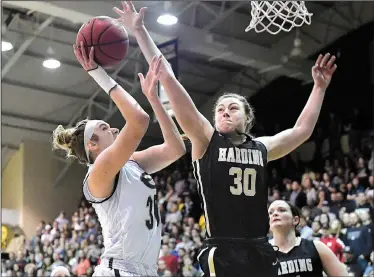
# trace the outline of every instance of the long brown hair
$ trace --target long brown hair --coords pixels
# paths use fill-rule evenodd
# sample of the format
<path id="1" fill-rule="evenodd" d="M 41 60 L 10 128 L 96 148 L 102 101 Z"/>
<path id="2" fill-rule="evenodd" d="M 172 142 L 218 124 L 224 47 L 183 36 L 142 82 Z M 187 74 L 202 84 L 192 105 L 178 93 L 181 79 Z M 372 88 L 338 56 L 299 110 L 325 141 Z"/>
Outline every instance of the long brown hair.
<path id="1" fill-rule="evenodd" d="M 302 216 L 299 208 L 291 203 L 292 202 L 286 201 L 285 201 L 289 206 L 292 214 L 294 218 L 295 216 L 299 217 L 299 222 L 296 224 L 295 229 L 295 234 L 296 236 L 300 236 L 300 233 L 297 228 L 300 222 L 300 220 Z"/>

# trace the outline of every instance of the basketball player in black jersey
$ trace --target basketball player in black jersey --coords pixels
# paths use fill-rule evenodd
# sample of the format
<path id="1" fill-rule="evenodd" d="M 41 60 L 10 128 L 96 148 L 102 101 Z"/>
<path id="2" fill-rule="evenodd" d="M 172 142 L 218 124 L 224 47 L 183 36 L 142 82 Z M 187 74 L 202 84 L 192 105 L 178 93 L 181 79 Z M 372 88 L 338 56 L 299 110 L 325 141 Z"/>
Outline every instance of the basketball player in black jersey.
<path id="1" fill-rule="evenodd" d="M 176 118 L 181 127 L 192 143 L 192 157 L 195 176 L 197 180 L 204 210 L 207 236 L 204 246 L 199 255 L 200 264 L 206 276 L 228 277 L 243 276 L 277 276 L 276 269 L 273 265 L 276 261 L 275 253 L 266 237 L 269 230 L 267 208 L 267 186 L 265 182 L 265 170 L 267 162 L 285 156 L 304 142 L 311 136 L 319 115 L 326 89 L 336 68 L 334 55 L 319 56 L 312 70 L 314 88 L 306 105 L 294 127 L 273 136 L 254 139 L 247 135 L 253 125 L 254 119 L 253 109 L 244 97 L 237 94 L 226 94 L 220 97 L 214 107 L 214 127 L 197 109 L 189 95 L 175 77 L 167 61 L 163 58 L 162 72 L 160 80 L 165 89 Z M 113 9 L 120 16 L 119 20 L 134 36 L 147 61 L 151 62 L 152 57 L 162 55 L 143 24 L 145 8 L 140 9 L 139 14 L 130 1 L 124 1 L 123 10 Z"/>
<path id="2" fill-rule="evenodd" d="M 299 223 L 300 215 L 298 208 L 287 202 L 282 200 L 276 200 L 270 205 L 268 210 L 271 230 L 273 234 L 273 238 L 270 243 L 279 248 L 278 259 L 279 259 L 278 268 L 278 276 L 297 277 L 323 277 L 323 270 L 328 276 L 341 277 L 349 276 L 345 266 L 338 259 L 328 246 L 319 241 L 314 241 L 303 239 L 296 235 L 296 228 Z"/>

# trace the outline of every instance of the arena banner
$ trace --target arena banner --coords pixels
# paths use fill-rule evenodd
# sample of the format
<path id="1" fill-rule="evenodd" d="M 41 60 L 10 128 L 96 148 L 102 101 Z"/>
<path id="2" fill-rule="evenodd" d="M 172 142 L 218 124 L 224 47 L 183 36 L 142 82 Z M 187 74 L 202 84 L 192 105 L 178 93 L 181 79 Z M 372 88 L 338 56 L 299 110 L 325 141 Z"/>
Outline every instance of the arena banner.
<path id="1" fill-rule="evenodd" d="M 177 79 L 178 77 L 178 39 L 174 39 L 158 45 L 158 49 L 159 48 L 161 52 L 170 64 L 175 75 Z M 160 83 L 159 86 L 159 95 L 161 102 L 165 105 L 167 105 L 169 101 L 167 96 L 162 85 Z"/>

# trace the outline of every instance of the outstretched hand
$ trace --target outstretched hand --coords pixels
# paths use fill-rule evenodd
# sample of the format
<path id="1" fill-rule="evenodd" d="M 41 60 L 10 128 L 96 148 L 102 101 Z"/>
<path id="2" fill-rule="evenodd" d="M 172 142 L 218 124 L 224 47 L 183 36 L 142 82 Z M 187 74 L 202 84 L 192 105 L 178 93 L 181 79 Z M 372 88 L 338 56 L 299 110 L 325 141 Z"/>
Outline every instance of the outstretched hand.
<path id="1" fill-rule="evenodd" d="M 149 70 L 145 78 L 144 77 L 142 73 L 138 73 L 142 90 L 145 95 L 148 99 L 148 100 L 152 100 L 157 98 L 157 86 L 156 86 L 162 72 L 160 69 L 161 66 L 162 56 L 161 54 L 159 57 L 154 56 L 152 59 L 151 64 L 150 62 Z"/>
<path id="2" fill-rule="evenodd" d="M 86 71 L 89 71 L 97 68 L 99 66 L 98 65 L 94 60 L 94 47 L 91 47 L 89 55 L 87 56 L 84 44 L 82 43 L 84 42 L 80 42 L 80 47 L 74 44 L 73 46 L 74 50 L 74 53 L 77 59 L 82 66 Z"/>
<path id="3" fill-rule="evenodd" d="M 142 27 L 144 23 L 143 21 L 145 12 L 147 9 L 146 7 L 141 8 L 138 13 L 135 8 L 132 2 L 130 1 L 122 1 L 122 10 L 115 7 L 112 9 L 121 17 L 117 19 L 117 20 L 124 25 L 125 28 L 128 29 L 133 32 L 137 29 L 141 28 Z"/>
<path id="4" fill-rule="evenodd" d="M 312 71 L 312 78 L 313 76 L 315 86 L 317 86 L 325 90 L 328 86 L 335 71 L 337 67 L 335 63 L 336 58 L 333 54 L 330 59 L 330 54 L 328 53 L 324 56 L 321 54 L 319 55 L 315 65 L 313 66 Z"/>

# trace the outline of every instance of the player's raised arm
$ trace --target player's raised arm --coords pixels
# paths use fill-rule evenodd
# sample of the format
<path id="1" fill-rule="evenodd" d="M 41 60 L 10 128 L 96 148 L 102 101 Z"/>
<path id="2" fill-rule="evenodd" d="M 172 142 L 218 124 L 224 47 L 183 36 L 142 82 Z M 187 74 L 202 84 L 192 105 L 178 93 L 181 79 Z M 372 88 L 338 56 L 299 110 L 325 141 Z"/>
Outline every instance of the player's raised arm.
<path id="1" fill-rule="evenodd" d="M 267 137 L 260 137 L 256 139 L 264 143 L 268 151 L 268 160 L 275 160 L 287 155 L 307 140 L 312 134 L 319 116 L 326 90 L 337 67 L 335 63 L 335 56 L 330 57 L 330 53 L 324 56 L 320 55 L 312 69 L 312 74 L 314 81 L 314 87 L 308 100 L 294 127 L 281 132 L 273 136 Z"/>
<path id="2" fill-rule="evenodd" d="M 80 49 L 74 44 L 74 52 L 78 60 L 91 77 L 101 86 L 106 93 L 108 93 L 117 106 L 123 116 L 126 120 L 126 124 L 112 144 L 100 153 L 95 160 L 93 167 L 88 179 L 90 192 L 96 197 L 107 197 L 112 191 L 112 187 L 113 181 L 116 175 L 134 152 L 138 146 L 148 127 L 149 121 L 149 116 L 140 106 L 133 97 L 120 86 L 111 78 L 107 74 L 104 69 L 97 65 L 94 61 L 94 51 L 92 47 L 88 58 L 82 43 Z M 90 139 L 85 146 L 89 149 L 97 147 L 97 143 Z M 94 130 L 85 130 L 85 135 L 88 131 L 93 134 Z M 98 126 L 92 126 L 93 129 Z"/>
<path id="3" fill-rule="evenodd" d="M 164 143 L 162 144 L 153 146 L 145 150 L 133 153 L 133 157 L 146 172 L 150 174 L 158 171 L 166 167 L 184 155 L 186 150 L 184 143 L 176 125 L 166 111 L 157 95 L 157 83 L 160 75 L 161 57 L 154 56 L 152 60 L 148 73 L 145 78 L 140 72 L 139 76 L 143 92 L 151 105 L 156 116 L 159 122 L 164 139 Z"/>
<path id="4" fill-rule="evenodd" d="M 181 127 L 193 144 L 193 156 L 201 156 L 205 151 L 213 134 L 214 130 L 211 124 L 197 109 L 188 93 L 175 77 L 173 72 L 169 64 L 165 58 L 162 59 L 161 69 L 163 72 L 160 77 L 160 81 L 164 87 L 169 99 L 176 118 Z M 120 17 L 119 21 L 135 36 L 142 52 L 149 64 L 153 56 L 161 56 L 162 54 L 150 36 L 143 23 L 143 19 L 146 8 L 141 8 L 138 14 L 130 0 L 122 2 L 123 10 L 116 8 L 113 9 Z"/>

